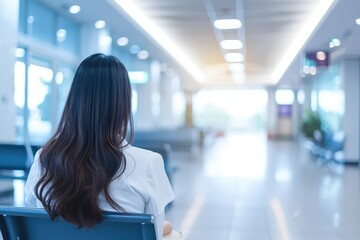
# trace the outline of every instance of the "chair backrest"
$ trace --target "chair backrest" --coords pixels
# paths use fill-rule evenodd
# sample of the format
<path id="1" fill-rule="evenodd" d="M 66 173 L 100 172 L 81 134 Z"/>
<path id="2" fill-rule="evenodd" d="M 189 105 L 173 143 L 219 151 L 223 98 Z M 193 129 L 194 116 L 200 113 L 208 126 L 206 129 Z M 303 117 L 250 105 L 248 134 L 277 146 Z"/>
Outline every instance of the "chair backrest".
<path id="1" fill-rule="evenodd" d="M 24 179 L 26 179 L 29 170 L 33 161 L 33 155 L 31 147 L 26 145 L 16 144 L 6 144 L 2 143 L 0 146 L 0 178 Z M 13 174 L 5 171 L 12 171 L 14 170 L 23 171 L 23 174 Z"/>
<path id="2" fill-rule="evenodd" d="M 0 206 L 0 228 L 2 232 L 4 240 L 42 240 L 46 239 L 57 240 L 104 240 L 108 239 L 139 240 L 156 240 L 155 227 L 153 221 L 153 216 L 148 214 L 132 214 L 112 212 L 104 212 L 104 217 L 102 222 L 89 229 L 83 228 L 78 228 L 74 225 L 60 218 L 52 221 L 47 213 L 44 209 L 34 208 Z"/>
<path id="3" fill-rule="evenodd" d="M 31 166 L 31 162 L 29 160 L 28 153 L 25 145 L 9 144 L 0 144 L 0 169 L 13 170 L 26 170 Z"/>

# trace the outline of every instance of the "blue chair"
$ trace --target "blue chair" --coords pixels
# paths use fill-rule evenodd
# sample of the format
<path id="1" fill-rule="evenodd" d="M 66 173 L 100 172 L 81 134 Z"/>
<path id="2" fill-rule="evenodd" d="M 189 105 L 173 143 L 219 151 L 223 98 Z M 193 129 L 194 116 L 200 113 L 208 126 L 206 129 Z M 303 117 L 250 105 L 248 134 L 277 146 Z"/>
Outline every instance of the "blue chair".
<path id="1" fill-rule="evenodd" d="M 104 212 L 104 216 L 103 221 L 92 228 L 78 228 L 74 225 L 60 218 L 58 218 L 52 221 L 47 212 L 43 209 L 36 208 L 18 207 L 0 206 L 0 229 L 3 235 L 3 240 L 92 240 L 105 240 L 109 239 L 130 240 L 156 240 L 155 226 L 153 222 L 153 216 L 148 214 L 134 214 L 111 212 Z"/>
<path id="2" fill-rule="evenodd" d="M 5 179 L 3 178 L 14 179 L 26 179 L 32 163 L 33 159 L 33 155 L 32 150 L 30 146 L 13 144 L 0 144 L 0 178 Z"/>

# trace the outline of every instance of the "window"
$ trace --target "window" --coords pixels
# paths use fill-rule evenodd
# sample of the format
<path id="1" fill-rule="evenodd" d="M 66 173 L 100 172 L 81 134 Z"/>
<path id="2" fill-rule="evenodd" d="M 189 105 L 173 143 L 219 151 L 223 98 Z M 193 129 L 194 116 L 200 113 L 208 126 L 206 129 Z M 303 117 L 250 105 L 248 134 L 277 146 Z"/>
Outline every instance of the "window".
<path id="1" fill-rule="evenodd" d="M 233 129 L 238 130 L 255 130 L 264 129 L 265 125 L 264 121 L 267 102 L 267 92 L 264 90 L 201 90 L 194 97 L 194 121 L 197 126 L 206 127 L 214 127 L 223 130 Z"/>
<path id="2" fill-rule="evenodd" d="M 53 75 L 53 71 L 51 68 L 51 63 L 47 60 L 40 59 L 36 58 L 32 58 L 28 70 L 28 108 L 29 112 L 28 125 L 29 136 L 31 142 L 42 143 L 48 138 L 49 138 L 52 130 L 51 120 L 53 116 L 51 95 Z"/>
<path id="3" fill-rule="evenodd" d="M 58 71 L 55 76 L 56 88 L 58 92 L 57 105 L 58 112 L 57 115 L 56 123 L 53 124 L 57 124 L 57 122 L 60 118 L 62 114 L 67 98 L 72 82 L 74 75 L 75 70 L 69 66 L 62 66 L 60 67 L 59 67 Z"/>
<path id="4" fill-rule="evenodd" d="M 294 92 L 292 90 L 284 89 L 279 89 L 281 90 L 276 90 L 275 96 L 275 100 L 278 105 L 292 105 L 294 101 Z"/>
<path id="5" fill-rule="evenodd" d="M 27 1 L 25 0 L 20 0 L 19 3 L 19 32 L 26 34 L 27 32 L 26 25 L 27 27 Z"/>
<path id="6" fill-rule="evenodd" d="M 78 45 L 79 37 L 79 25 L 69 19 L 62 16 L 59 16 L 58 21 L 58 25 L 56 31 L 56 40 L 59 47 L 69 51 L 70 52 L 74 53 L 78 53 L 79 51 L 79 43 Z"/>
<path id="7" fill-rule="evenodd" d="M 16 108 L 16 123 L 15 121 L 16 129 L 16 137 L 17 141 L 23 141 L 24 139 L 25 127 L 25 117 L 24 119 L 25 111 L 24 107 L 25 103 L 25 80 L 26 70 L 25 63 L 20 59 L 18 59 L 15 64 L 14 71 L 15 69 L 14 76 L 14 85 L 15 89 L 14 94 L 14 100 Z"/>
<path id="8" fill-rule="evenodd" d="M 39 3 L 35 1 L 29 1 L 29 15 L 27 19 L 28 26 L 27 33 L 35 38 L 47 43 L 54 45 L 55 43 L 55 22 L 56 16 L 51 10 Z"/>

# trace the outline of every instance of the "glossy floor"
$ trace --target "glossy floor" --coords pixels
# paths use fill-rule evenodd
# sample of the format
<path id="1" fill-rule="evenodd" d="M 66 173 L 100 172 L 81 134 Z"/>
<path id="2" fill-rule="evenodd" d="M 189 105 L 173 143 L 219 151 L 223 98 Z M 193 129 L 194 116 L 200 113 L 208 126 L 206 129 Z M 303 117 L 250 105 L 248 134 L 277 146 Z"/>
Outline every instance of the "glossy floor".
<path id="1" fill-rule="evenodd" d="M 182 232 L 185 240 L 356 240 L 360 239 L 360 169 L 356 166 L 344 166 L 336 164 L 326 164 L 322 161 L 313 159 L 301 142 L 280 140 L 268 141 L 264 133 L 229 133 L 215 141 L 201 151 L 195 149 L 191 154 L 187 152 L 176 152 L 172 154 L 172 164 L 176 170 L 173 175 L 172 182 L 176 196 L 175 200 L 167 211 L 167 219 L 171 221 L 174 227 Z M 7 198 L 0 195 L 0 203 L 21 205 L 23 197 L 21 181 L 12 182 L 0 182 L 0 191 L 5 191 L 14 185 L 16 190 L 14 197 Z"/>
<path id="2" fill-rule="evenodd" d="M 343 166 L 314 159 L 299 141 L 287 141 L 283 140 L 267 141 L 266 136 L 260 133 L 253 134 L 233 133 L 217 140 L 203 151 L 195 152 L 191 154 L 181 153 L 173 153 L 173 164 L 177 169 L 173 178 L 173 187 L 177 197 L 168 211 L 167 217 L 173 224 L 175 228 L 179 229 L 187 240 L 314 240 L 360 240 L 360 186 L 359 181 L 360 171 L 357 166 Z"/>

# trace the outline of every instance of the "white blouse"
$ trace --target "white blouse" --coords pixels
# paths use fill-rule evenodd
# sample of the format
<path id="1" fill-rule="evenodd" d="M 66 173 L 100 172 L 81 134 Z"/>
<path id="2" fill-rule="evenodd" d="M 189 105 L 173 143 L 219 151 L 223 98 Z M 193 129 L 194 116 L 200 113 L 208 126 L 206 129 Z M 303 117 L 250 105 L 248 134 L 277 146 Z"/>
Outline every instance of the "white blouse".
<path id="1" fill-rule="evenodd" d="M 157 235 L 157 239 L 162 239 L 165 206 L 174 199 L 174 194 L 164 169 L 164 165 L 163 160 L 160 154 L 147 150 L 128 145 L 124 149 L 124 153 L 126 157 L 126 168 L 123 174 L 114 180 L 110 185 L 110 193 L 113 198 L 126 212 L 133 213 L 145 213 L 154 215 Z M 34 188 L 41 175 L 41 166 L 39 161 L 39 157 L 41 150 L 39 150 L 35 156 L 34 162 L 30 170 L 28 178 L 25 185 L 25 204 L 29 206 L 43 208 L 42 203 L 35 197 Z M 100 208 L 107 211 L 115 211 L 106 200 L 102 193 L 99 197 Z"/>

